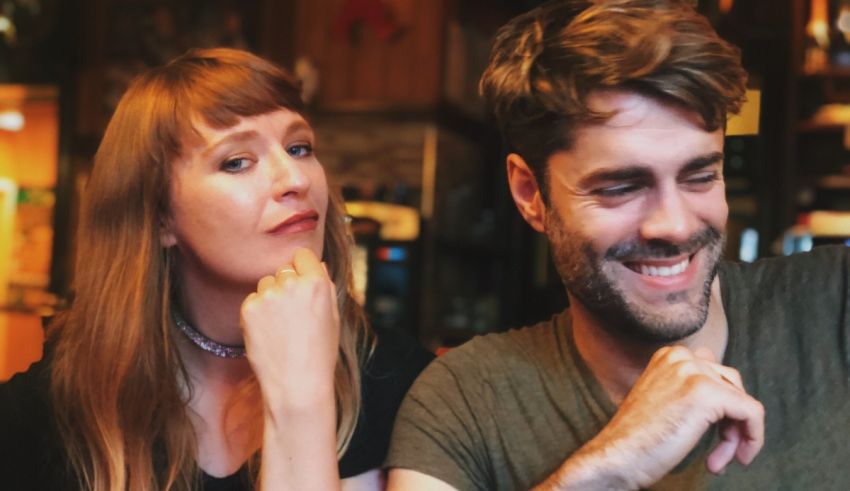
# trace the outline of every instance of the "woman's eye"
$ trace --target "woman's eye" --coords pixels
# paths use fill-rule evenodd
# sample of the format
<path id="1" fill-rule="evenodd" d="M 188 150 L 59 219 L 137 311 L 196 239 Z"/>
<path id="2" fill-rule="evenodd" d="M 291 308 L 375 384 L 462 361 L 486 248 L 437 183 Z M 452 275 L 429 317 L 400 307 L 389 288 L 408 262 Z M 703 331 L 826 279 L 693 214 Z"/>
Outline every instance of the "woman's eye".
<path id="1" fill-rule="evenodd" d="M 246 158 L 232 158 L 234 159 L 229 159 L 222 163 L 221 168 L 224 172 L 236 173 L 244 170 L 249 167 L 250 161 Z"/>
<path id="2" fill-rule="evenodd" d="M 313 152 L 313 148 L 311 144 L 307 143 L 297 144 L 291 145 L 286 149 L 289 154 L 294 157 L 305 157 L 311 155 Z"/>

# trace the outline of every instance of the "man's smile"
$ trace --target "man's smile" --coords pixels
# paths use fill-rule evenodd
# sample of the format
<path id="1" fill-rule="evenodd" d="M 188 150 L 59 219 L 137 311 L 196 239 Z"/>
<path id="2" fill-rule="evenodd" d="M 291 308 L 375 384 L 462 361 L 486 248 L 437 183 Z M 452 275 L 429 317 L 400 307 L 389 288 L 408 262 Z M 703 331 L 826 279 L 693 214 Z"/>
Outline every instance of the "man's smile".
<path id="1" fill-rule="evenodd" d="M 665 277 L 674 276 L 683 273 L 687 268 L 690 263 L 690 256 L 683 259 L 675 261 L 650 261 L 632 262 L 624 263 L 626 267 L 643 275 L 658 277 Z"/>

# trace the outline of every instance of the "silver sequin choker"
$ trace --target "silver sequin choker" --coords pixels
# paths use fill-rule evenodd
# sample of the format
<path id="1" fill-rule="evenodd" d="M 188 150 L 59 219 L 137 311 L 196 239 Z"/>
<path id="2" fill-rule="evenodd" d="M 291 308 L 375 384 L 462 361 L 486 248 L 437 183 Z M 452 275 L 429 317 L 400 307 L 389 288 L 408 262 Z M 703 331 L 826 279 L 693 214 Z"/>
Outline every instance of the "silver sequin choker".
<path id="1" fill-rule="evenodd" d="M 191 326 L 177 313 L 173 311 L 172 315 L 178 329 L 194 344 L 204 351 L 222 358 L 243 358 L 247 355 L 244 345 L 228 345 L 219 343 L 209 338 Z"/>

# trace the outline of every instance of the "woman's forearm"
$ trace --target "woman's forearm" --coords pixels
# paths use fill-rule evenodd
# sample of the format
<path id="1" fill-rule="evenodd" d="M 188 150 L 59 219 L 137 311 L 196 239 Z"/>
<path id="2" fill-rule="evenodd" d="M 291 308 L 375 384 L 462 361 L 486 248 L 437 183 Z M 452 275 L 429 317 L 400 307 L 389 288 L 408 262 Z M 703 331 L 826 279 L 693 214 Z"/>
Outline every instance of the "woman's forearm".
<path id="1" fill-rule="evenodd" d="M 314 490 L 337 490 L 341 489 L 338 471 L 337 454 L 335 403 L 331 392 L 329 400 L 295 405 L 288 404 L 284 407 L 266 409 L 260 477 L 261 489 L 265 491 Z"/>

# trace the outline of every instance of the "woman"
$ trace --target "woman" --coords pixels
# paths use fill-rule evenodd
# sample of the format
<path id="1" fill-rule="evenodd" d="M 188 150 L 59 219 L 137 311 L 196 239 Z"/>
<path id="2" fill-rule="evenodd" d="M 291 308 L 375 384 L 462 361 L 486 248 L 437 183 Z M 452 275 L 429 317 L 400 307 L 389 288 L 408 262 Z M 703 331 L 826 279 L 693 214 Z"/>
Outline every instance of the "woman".
<path id="1" fill-rule="evenodd" d="M 334 489 L 350 486 L 366 489 L 383 488 L 380 466 L 395 408 L 428 356 L 394 338 L 370 337 L 362 309 L 352 300 L 349 245 L 339 193 L 330 191 L 313 149 L 315 139 L 293 78 L 273 65 L 246 52 L 228 49 L 195 50 L 136 79 L 120 102 L 99 147 L 81 210 L 73 305 L 51 324 L 46 360 L 1 388 L 2 445 L 15 445 L 15 455 L 3 463 L 22 489 L 146 490 L 151 489 Z"/>

